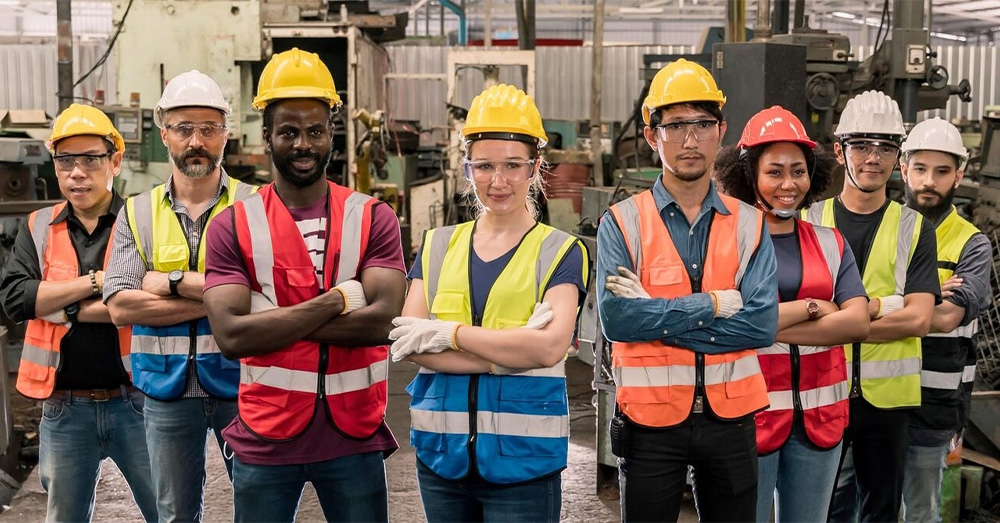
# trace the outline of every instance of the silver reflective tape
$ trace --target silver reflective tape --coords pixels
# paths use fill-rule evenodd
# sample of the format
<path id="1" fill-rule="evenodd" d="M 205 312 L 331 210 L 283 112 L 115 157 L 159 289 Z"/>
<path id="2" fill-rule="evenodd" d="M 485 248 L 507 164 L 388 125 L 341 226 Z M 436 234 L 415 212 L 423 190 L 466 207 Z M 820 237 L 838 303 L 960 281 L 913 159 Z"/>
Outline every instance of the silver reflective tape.
<path id="1" fill-rule="evenodd" d="M 327 375 L 325 377 L 325 387 L 328 395 L 333 395 L 362 390 L 370 387 L 387 379 L 388 367 L 388 363 L 386 359 L 372 363 L 369 367 Z"/>
<path id="2" fill-rule="evenodd" d="M 616 367 L 614 371 L 615 383 L 620 387 L 656 387 L 679 386 L 694 386 L 696 382 L 696 374 L 694 366 L 669 365 L 669 366 L 625 367 Z"/>
<path id="3" fill-rule="evenodd" d="M 756 375 L 760 375 L 761 371 L 759 361 L 755 355 L 749 355 L 741 358 L 735 362 L 709 365 L 705 365 L 705 370 L 704 381 L 705 385 L 711 385 L 737 381 Z"/>
<path id="4" fill-rule="evenodd" d="M 341 233 L 341 248 L 335 281 L 335 285 L 356 277 L 359 266 L 361 255 L 361 245 L 363 214 L 366 209 L 365 205 L 372 197 L 354 191 L 348 198 L 345 204 Z"/>
<path id="5" fill-rule="evenodd" d="M 48 350 L 24 342 L 21 357 L 22 359 L 40 366 L 58 369 L 60 359 L 60 355 L 57 351 Z"/>
<path id="6" fill-rule="evenodd" d="M 188 337 L 172 336 L 161 337 L 141 335 L 132 335 L 132 353 L 168 356 L 173 356 L 180 355 L 185 356 L 189 354 L 190 348 L 190 341 Z"/>
<path id="7" fill-rule="evenodd" d="M 49 227 L 51 223 L 53 215 L 53 207 L 47 207 L 37 211 L 35 215 L 34 220 L 30 227 L 32 239 L 35 246 L 39 269 L 42 273 L 44 278 L 46 270 L 44 262 L 49 232 Z"/>
<path id="8" fill-rule="evenodd" d="M 569 429 L 568 416 L 535 415 L 485 411 L 480 410 L 477 414 L 477 431 L 484 434 L 494 434 L 500 436 L 559 438 L 569 437 Z"/>
<path id="9" fill-rule="evenodd" d="M 969 383 L 974 382 L 977 368 L 976 365 L 968 365 L 964 367 L 962 374 L 962 383 Z"/>
<path id="10" fill-rule="evenodd" d="M 921 369 L 921 358 L 906 358 L 908 359 L 881 361 L 861 361 L 861 375 L 862 379 L 875 379 L 892 378 L 916 375 L 920 373 Z"/>
<path id="11" fill-rule="evenodd" d="M 801 391 L 799 396 L 802 409 L 807 410 L 828 406 L 846 400 L 848 396 L 848 386 L 846 380 L 832 385 Z M 768 392 L 770 406 L 768 411 L 789 410 L 794 409 L 792 391 L 776 391 Z"/>
<path id="12" fill-rule="evenodd" d="M 256 279 L 261 288 L 261 292 L 272 304 L 277 304 L 274 280 L 274 262 L 272 240 L 262 199 L 258 193 L 244 200 L 244 207 L 247 219 L 252 245 L 252 253 Z"/>
<path id="13" fill-rule="evenodd" d="M 958 389 L 962 382 L 963 372 L 941 372 L 926 370 L 922 370 L 920 374 L 922 387 L 927 388 L 938 389 L 952 391 Z"/>
<path id="14" fill-rule="evenodd" d="M 410 409 L 411 428 L 414 430 L 444 434 L 469 434 L 469 415 L 467 412 L 447 411 L 430 411 L 413 408 Z"/>
<path id="15" fill-rule="evenodd" d="M 978 319 L 976 319 L 965 326 L 960 326 L 953 330 L 947 333 L 929 333 L 926 337 L 947 338 L 973 338 L 978 333 L 979 329 Z"/>

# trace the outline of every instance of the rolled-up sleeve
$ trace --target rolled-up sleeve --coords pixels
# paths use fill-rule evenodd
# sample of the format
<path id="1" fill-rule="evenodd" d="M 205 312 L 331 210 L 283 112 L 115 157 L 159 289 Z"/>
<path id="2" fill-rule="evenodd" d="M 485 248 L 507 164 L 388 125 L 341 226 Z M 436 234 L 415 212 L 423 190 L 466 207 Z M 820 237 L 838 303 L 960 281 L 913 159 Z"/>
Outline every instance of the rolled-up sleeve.
<path id="1" fill-rule="evenodd" d="M 990 282 L 990 269 L 992 265 L 992 255 L 990 242 L 984 234 L 975 234 L 966 244 L 960 256 L 954 275 L 963 279 L 962 284 L 957 288 L 953 290 L 953 295 L 944 299 L 966 309 L 961 323 L 963 327 L 980 316 L 982 311 L 988 307 L 992 296 Z"/>
<path id="2" fill-rule="evenodd" d="M 20 323 L 35 318 L 35 311 L 37 292 L 42 276 L 38 261 L 35 245 L 29 229 L 27 220 L 23 220 L 19 226 L 14 245 L 0 275 L 0 301 L 6 314 L 13 322 Z"/>
<path id="3" fill-rule="evenodd" d="M 119 214 L 115 227 L 112 246 L 112 252 L 107 265 L 104 282 L 103 299 L 105 303 L 119 291 L 141 289 L 143 279 L 147 272 L 145 264 L 136 246 L 136 241 L 127 220 L 127 213 L 124 208 Z"/>
<path id="4" fill-rule="evenodd" d="M 714 322 L 712 298 L 707 294 L 699 293 L 672 299 L 657 298 L 641 299 L 616 297 L 604 287 L 607 277 L 617 274 L 617 267 L 622 266 L 636 271 L 621 231 L 610 214 L 606 213 L 598 227 L 597 271 L 595 285 L 597 292 L 600 318 L 605 337 L 616 342 L 638 342 L 671 339 L 675 336 L 687 336 L 696 329 L 702 329 Z"/>

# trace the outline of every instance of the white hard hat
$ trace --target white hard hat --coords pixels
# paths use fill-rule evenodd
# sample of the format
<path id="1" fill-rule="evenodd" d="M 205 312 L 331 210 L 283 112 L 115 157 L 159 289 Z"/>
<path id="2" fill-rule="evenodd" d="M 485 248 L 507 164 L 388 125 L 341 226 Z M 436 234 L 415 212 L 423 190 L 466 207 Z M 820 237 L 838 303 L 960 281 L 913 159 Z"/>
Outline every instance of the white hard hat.
<path id="1" fill-rule="evenodd" d="M 901 114 L 897 103 L 884 93 L 872 90 L 860 94 L 849 100 L 842 114 L 837 128 L 834 134 L 839 137 L 854 135 L 876 135 L 897 136 L 900 141 L 906 134 Z"/>
<path id="2" fill-rule="evenodd" d="M 968 152 L 964 145 L 961 135 L 957 128 L 950 123 L 937 117 L 919 123 L 913 128 L 901 147 L 901 151 L 905 155 L 912 152 L 924 150 L 945 152 L 956 156 L 960 159 L 958 168 L 963 170 L 968 159 Z"/>
<path id="3" fill-rule="evenodd" d="M 205 107 L 217 109 L 227 117 L 230 113 L 230 108 L 219 85 L 213 79 L 197 70 L 192 70 L 180 74 L 169 81 L 154 109 L 154 122 L 157 126 L 162 128 L 163 114 L 169 110 L 182 107 Z"/>

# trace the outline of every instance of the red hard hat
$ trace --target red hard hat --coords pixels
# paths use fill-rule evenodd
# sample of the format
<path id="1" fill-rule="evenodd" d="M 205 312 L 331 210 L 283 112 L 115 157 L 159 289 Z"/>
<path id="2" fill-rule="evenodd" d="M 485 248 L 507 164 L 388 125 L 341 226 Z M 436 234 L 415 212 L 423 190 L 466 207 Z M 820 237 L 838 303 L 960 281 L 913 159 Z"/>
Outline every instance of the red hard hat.
<path id="1" fill-rule="evenodd" d="M 746 148 L 776 142 L 791 142 L 805 145 L 811 149 L 816 148 L 816 142 L 810 140 L 800 120 L 793 114 L 780 106 L 775 105 L 756 114 L 748 121 L 737 145 L 741 148 Z"/>

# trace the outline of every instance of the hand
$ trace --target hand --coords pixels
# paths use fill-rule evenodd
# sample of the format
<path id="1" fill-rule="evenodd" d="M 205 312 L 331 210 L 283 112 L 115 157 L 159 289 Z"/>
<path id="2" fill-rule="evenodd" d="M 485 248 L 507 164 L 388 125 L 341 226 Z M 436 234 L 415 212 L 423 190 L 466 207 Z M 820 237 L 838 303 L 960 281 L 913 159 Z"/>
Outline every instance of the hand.
<path id="1" fill-rule="evenodd" d="M 880 317 L 885 317 L 904 308 L 904 297 L 899 295 L 892 295 L 880 298 L 881 306 L 881 313 Z"/>
<path id="2" fill-rule="evenodd" d="M 356 280 L 347 280 L 338 285 L 333 288 L 339 291 L 343 297 L 344 301 L 344 308 L 341 314 L 347 314 L 351 312 L 364 307 L 368 305 L 364 291 L 361 282 Z"/>
<path id="3" fill-rule="evenodd" d="M 163 296 L 171 296 L 167 273 L 158 271 L 147 271 L 143 279 L 141 289 L 152 294 Z"/>
<path id="4" fill-rule="evenodd" d="M 546 326 L 553 318 L 554 314 L 549 303 L 547 302 L 536 303 L 532 314 L 525 326 L 521 327 L 529 329 L 540 330 Z"/>
<path id="5" fill-rule="evenodd" d="M 45 316 L 39 317 L 38 319 L 70 328 L 72 325 L 63 309 L 60 309 L 56 311 Z"/>
<path id="6" fill-rule="evenodd" d="M 736 314 L 743 306 L 742 294 L 739 290 L 733 289 L 728 290 L 712 291 L 709 293 L 713 296 L 716 306 L 714 317 L 728 318 Z"/>
<path id="7" fill-rule="evenodd" d="M 251 291 L 251 304 L 250 313 L 257 313 L 277 308 L 277 305 L 270 302 L 270 301 L 264 294 Z"/>
<path id="8" fill-rule="evenodd" d="M 462 324 L 452 321 L 434 320 L 411 317 L 398 317 L 393 320 L 395 327 L 389 334 L 389 338 L 394 341 L 391 348 L 393 362 L 397 362 L 412 354 L 435 353 L 450 349 L 457 349 L 455 342 L 455 335 L 458 329 Z"/>
<path id="9" fill-rule="evenodd" d="M 605 288 L 615 296 L 634 299 L 638 298 L 649 299 L 651 298 L 647 291 L 643 288 L 640 280 L 638 276 L 626 268 L 619 266 L 618 271 L 619 276 L 607 276 L 606 281 Z"/>
<path id="10" fill-rule="evenodd" d="M 960 287 L 964 280 L 957 276 L 953 275 L 944 282 L 941 286 L 942 298 L 948 298 L 954 295 L 954 290 Z"/>

